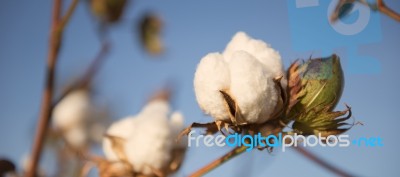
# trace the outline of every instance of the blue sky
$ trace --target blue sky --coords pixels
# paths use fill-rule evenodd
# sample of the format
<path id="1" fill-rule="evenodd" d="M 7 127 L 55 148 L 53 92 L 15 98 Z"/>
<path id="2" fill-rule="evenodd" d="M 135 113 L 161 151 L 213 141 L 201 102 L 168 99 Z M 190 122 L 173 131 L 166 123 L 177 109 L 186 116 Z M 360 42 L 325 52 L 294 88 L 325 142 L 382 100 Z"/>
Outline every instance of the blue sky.
<path id="1" fill-rule="evenodd" d="M 344 103 L 351 105 L 356 119 L 363 122 L 365 126 L 356 126 L 347 133 L 352 137 L 367 137 L 378 136 L 383 138 L 384 147 L 312 148 L 310 150 L 332 163 L 358 176 L 396 176 L 400 171 L 397 165 L 400 154 L 397 150 L 400 144 L 397 137 L 399 118 L 397 108 L 400 99 L 398 74 L 400 37 L 400 24 L 383 15 L 371 14 L 369 24 L 374 24 L 357 39 L 349 36 L 319 35 L 329 30 L 320 19 L 327 19 L 327 1 L 320 1 L 318 7 L 309 8 L 312 13 L 310 18 L 300 19 L 295 16 L 299 12 L 292 9 L 296 1 L 242 1 L 216 0 L 193 1 L 175 0 L 171 1 L 149 0 L 137 0 L 130 4 L 121 24 L 114 27 L 111 33 L 112 51 L 104 66 L 96 77 L 96 93 L 110 104 L 114 110 L 113 119 L 137 113 L 149 95 L 155 90 L 171 80 L 176 83 L 177 89 L 173 107 L 180 110 L 185 114 L 187 124 L 194 121 L 207 122 L 213 120 L 201 112 L 195 100 L 192 83 L 196 65 L 203 56 L 211 52 L 222 51 L 232 36 L 238 31 L 244 31 L 255 38 L 263 39 L 280 52 L 286 68 L 294 59 L 337 53 L 341 58 L 345 73 L 346 83 L 343 95 L 337 109 L 344 109 Z M 50 17 L 51 1 L 33 1 L 0 1 L 0 156 L 6 156 L 18 161 L 29 152 L 34 126 L 40 105 L 41 91 L 43 86 Z M 211 172 L 208 176 L 242 176 L 249 173 L 256 176 L 335 176 L 290 149 L 286 153 L 278 152 L 271 154 L 256 151 L 242 155 Z M 88 10 L 87 4 L 81 2 L 66 31 L 57 69 L 57 89 L 72 78 L 80 75 L 99 49 L 100 45 L 96 33 L 96 25 Z M 148 55 L 140 48 L 133 24 L 137 22 L 141 15 L 148 11 L 157 12 L 164 22 L 163 38 L 167 49 L 165 54 L 157 59 Z M 228 148 L 208 148 L 190 148 L 180 175 L 187 175 L 228 151 Z M 296 23 L 313 26 L 321 29 L 308 39 L 297 31 Z M 400 1 L 391 0 L 386 3 L 400 11 Z M 331 42 L 313 43 L 316 38 L 325 38 Z M 356 18 L 350 19 L 345 23 L 352 23 Z M 314 48 L 305 50 L 302 45 Z"/>

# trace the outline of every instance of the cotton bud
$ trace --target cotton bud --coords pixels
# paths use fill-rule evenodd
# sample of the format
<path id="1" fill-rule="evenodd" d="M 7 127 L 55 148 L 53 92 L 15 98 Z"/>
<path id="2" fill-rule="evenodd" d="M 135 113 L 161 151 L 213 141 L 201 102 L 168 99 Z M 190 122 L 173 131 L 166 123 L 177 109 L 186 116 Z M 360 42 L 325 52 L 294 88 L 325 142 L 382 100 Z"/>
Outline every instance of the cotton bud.
<path id="1" fill-rule="evenodd" d="M 332 112 L 340 99 L 343 90 L 344 82 L 344 77 L 339 58 L 336 54 L 331 56 L 324 58 L 311 59 L 302 64 L 293 64 L 298 66 L 297 71 L 290 73 L 290 78 L 294 75 L 300 76 L 300 81 L 301 91 L 297 94 L 301 95 L 288 113 L 288 117 L 293 118 L 294 119 L 293 128 L 298 131 L 302 132 L 304 134 L 316 134 L 320 133 L 324 136 L 339 134 L 349 129 L 340 127 L 348 124 L 344 122 L 351 117 L 350 107 L 344 111 L 340 111 Z M 339 117 L 349 113 L 347 117 Z M 296 97 L 296 94 L 292 94 L 291 97 Z M 292 81 L 289 78 L 289 83 Z M 291 85 L 289 89 L 293 88 Z"/>
<path id="2" fill-rule="evenodd" d="M 142 17 L 142 18 L 139 25 L 140 36 L 141 43 L 145 50 L 149 53 L 154 55 L 158 55 L 162 53 L 164 49 L 164 47 L 161 38 L 162 23 L 161 19 L 157 16 L 152 14 L 147 14 Z"/>
<path id="3" fill-rule="evenodd" d="M 176 148 L 182 149 L 182 146 L 186 147 L 186 145 L 180 144 L 175 142 L 175 139 L 178 134 L 183 128 L 183 116 L 178 112 L 173 113 L 169 119 L 168 117 L 170 110 L 169 104 L 166 100 L 158 99 L 154 99 L 144 106 L 140 113 L 133 117 L 128 117 L 116 122 L 111 125 L 107 131 L 107 135 L 103 140 L 103 150 L 107 159 L 114 162 L 123 161 L 129 163 L 135 173 L 146 175 L 155 175 L 155 170 L 167 173 L 171 161 L 175 158 L 173 153 Z"/>
<path id="4" fill-rule="evenodd" d="M 284 73 L 281 58 L 278 52 L 273 49 L 267 44 L 260 40 L 253 39 L 243 32 L 238 32 L 231 40 L 222 54 L 216 53 L 211 53 L 202 58 L 197 68 L 194 79 L 194 86 L 196 97 L 200 107 L 205 113 L 210 115 L 217 121 L 231 121 L 238 124 L 259 123 L 263 123 L 276 117 L 272 115 L 283 107 L 277 106 L 282 100 L 280 93 L 278 78 L 284 77 Z"/>
<path id="5" fill-rule="evenodd" d="M 298 69 L 298 74 L 301 78 L 301 85 L 303 86 L 302 93 L 304 94 L 296 105 L 292 109 L 290 115 L 295 115 L 308 109 L 315 108 L 319 110 L 327 107 L 328 111 L 332 111 L 334 109 L 341 97 L 344 85 L 344 79 L 343 72 L 341 66 L 339 57 L 336 55 L 332 55 L 332 56 L 324 58 L 311 59 L 300 65 Z"/>
<path id="6" fill-rule="evenodd" d="M 126 5 L 126 0 L 90 0 L 90 4 L 92 12 L 102 21 L 104 22 L 111 23 L 118 21 L 122 15 L 125 7 Z"/>

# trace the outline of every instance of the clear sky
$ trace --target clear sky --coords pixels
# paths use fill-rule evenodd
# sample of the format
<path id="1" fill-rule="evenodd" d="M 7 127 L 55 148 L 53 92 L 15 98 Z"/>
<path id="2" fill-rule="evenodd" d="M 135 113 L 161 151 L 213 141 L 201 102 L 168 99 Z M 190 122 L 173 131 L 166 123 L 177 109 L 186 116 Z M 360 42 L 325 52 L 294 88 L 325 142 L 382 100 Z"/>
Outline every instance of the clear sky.
<path id="1" fill-rule="evenodd" d="M 344 109 L 344 103 L 351 105 L 356 119 L 363 122 L 365 126 L 356 126 L 347 133 L 352 137 L 383 137 L 383 147 L 311 148 L 310 150 L 332 163 L 358 176 L 398 176 L 400 169 L 398 165 L 400 154 L 397 149 L 400 145 L 396 137 L 399 124 L 398 108 L 400 97 L 398 76 L 400 36 L 400 24 L 383 15 L 371 14 L 367 26 L 358 36 L 346 36 L 326 32 L 333 29 L 326 26 L 327 12 L 328 2 L 320 0 L 318 6 L 310 7 L 308 11 L 298 11 L 295 4 L 302 0 L 274 1 L 186 0 L 135 0 L 129 7 L 122 23 L 114 27 L 111 34 L 112 50 L 107 62 L 96 77 L 96 93 L 110 104 L 114 109 L 113 120 L 137 113 L 151 92 L 171 80 L 178 85 L 173 107 L 182 111 L 186 118 L 186 123 L 211 121 L 212 119 L 201 112 L 195 100 L 193 88 L 193 74 L 200 59 L 209 52 L 222 51 L 232 36 L 238 31 L 243 31 L 256 38 L 264 40 L 281 53 L 286 68 L 294 59 L 337 53 L 341 58 L 345 73 L 346 83 L 343 95 L 337 109 Z M 43 87 L 51 7 L 52 1 L 2 0 L 0 7 L 0 156 L 6 156 L 18 161 L 29 152 L 33 132 L 40 105 L 41 91 Z M 271 154 L 256 151 L 242 155 L 211 172 L 208 176 L 243 176 L 249 174 L 256 176 L 335 176 L 294 151 L 290 150 L 284 153 L 277 151 Z M 89 13 L 87 4 L 81 3 L 67 28 L 57 68 L 57 87 L 59 88 L 71 77 L 79 75 L 95 55 L 100 46 L 96 33 L 96 25 Z M 139 45 L 134 24 L 148 10 L 160 15 L 164 22 L 163 38 L 165 42 L 167 51 L 162 57 L 156 58 L 147 55 Z M 179 174 L 187 175 L 228 151 L 228 148 L 201 148 L 190 148 L 185 162 Z M 391 0 L 386 3 L 400 12 L 400 1 Z M 354 23 L 361 14 L 361 9 L 359 14 L 354 13 L 345 23 Z M 315 3 L 319 0 L 310 0 Z"/>

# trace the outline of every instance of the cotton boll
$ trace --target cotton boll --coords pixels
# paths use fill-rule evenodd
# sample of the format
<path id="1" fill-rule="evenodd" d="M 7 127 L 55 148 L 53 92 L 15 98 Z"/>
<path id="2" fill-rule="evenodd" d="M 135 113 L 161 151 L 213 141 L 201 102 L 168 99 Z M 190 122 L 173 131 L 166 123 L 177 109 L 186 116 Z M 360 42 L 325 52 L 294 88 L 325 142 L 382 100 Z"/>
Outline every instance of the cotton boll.
<path id="1" fill-rule="evenodd" d="M 76 126 L 84 124 L 85 122 L 90 116 L 93 109 L 89 95 L 87 91 L 81 90 L 77 90 L 69 94 L 62 100 L 58 103 L 54 109 L 53 116 L 53 121 L 55 126 L 63 130 Z"/>
<path id="2" fill-rule="evenodd" d="M 211 53 L 202 58 L 197 68 L 194 79 L 194 88 L 197 101 L 203 111 L 207 114 L 211 115 L 214 119 L 219 120 L 229 120 L 229 114 L 227 109 L 225 105 L 226 104 L 219 90 L 227 90 L 229 87 L 230 79 L 228 66 L 224 59 L 222 55 L 218 53 Z"/>
<path id="3" fill-rule="evenodd" d="M 135 131 L 136 125 L 137 120 L 136 117 L 126 117 L 114 123 L 109 127 L 107 131 L 107 135 L 109 135 L 117 137 L 124 139 L 128 139 Z M 103 138 L 103 150 L 105 155 L 108 160 L 113 161 L 117 161 L 119 160 L 112 147 L 110 140 L 107 138 Z"/>
<path id="4" fill-rule="evenodd" d="M 272 77 L 276 77 L 280 76 L 284 74 L 283 67 L 280 54 L 272 48 L 267 44 L 261 40 L 253 39 L 243 32 L 237 32 L 227 46 L 223 54 L 226 60 L 229 61 L 234 53 L 241 50 L 245 51 L 249 53 L 255 57 L 260 63 L 262 63 L 265 68 L 273 73 Z"/>
<path id="5" fill-rule="evenodd" d="M 151 113 L 153 114 L 143 114 L 139 115 L 135 133 L 130 136 L 127 140 L 125 144 L 125 152 L 129 162 L 133 165 L 132 166 L 136 172 L 140 172 L 146 175 L 152 174 L 152 168 L 157 169 L 162 169 L 169 161 L 171 157 L 170 154 L 174 143 L 171 137 L 171 130 L 169 126 L 169 122 L 167 120 L 166 115 Z"/>
<path id="6" fill-rule="evenodd" d="M 88 136 L 86 132 L 84 127 L 80 126 L 75 126 L 71 128 L 64 132 L 64 137 L 70 146 L 74 148 L 84 148 L 88 140 Z"/>
<path id="7" fill-rule="evenodd" d="M 243 116 L 247 123 L 262 123 L 268 120 L 269 117 L 274 110 L 278 97 L 276 89 L 275 91 L 275 86 L 271 77 L 271 73 L 266 70 L 260 63 L 256 58 L 247 52 L 243 51 L 237 51 L 232 54 L 232 57 L 229 63 L 231 82 L 230 93 L 235 100 L 238 105 Z"/>

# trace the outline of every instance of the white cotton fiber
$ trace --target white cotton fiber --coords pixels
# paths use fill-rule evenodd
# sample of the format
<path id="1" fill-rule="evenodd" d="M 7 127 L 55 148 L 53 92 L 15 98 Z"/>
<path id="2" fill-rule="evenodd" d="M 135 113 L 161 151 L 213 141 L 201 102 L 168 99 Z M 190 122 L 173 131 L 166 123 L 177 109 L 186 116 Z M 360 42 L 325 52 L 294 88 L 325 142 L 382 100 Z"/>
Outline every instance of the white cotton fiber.
<path id="1" fill-rule="evenodd" d="M 211 53 L 202 58 L 197 68 L 194 79 L 194 88 L 197 101 L 203 111 L 211 116 L 216 120 L 229 120 L 229 111 L 223 98 L 220 91 L 225 91 L 234 99 L 240 110 L 245 123 L 262 123 L 270 119 L 279 98 L 273 79 L 283 75 L 282 84 L 285 89 L 286 83 L 281 58 L 278 52 L 273 49 L 267 44 L 260 40 L 253 39 L 243 32 L 238 32 L 228 44 L 225 50 L 222 54 L 216 53 Z"/>
<path id="2" fill-rule="evenodd" d="M 210 115 L 217 120 L 229 120 L 229 115 L 222 96 L 219 90 L 225 90 L 229 89 L 230 79 L 229 73 L 229 69 L 227 64 L 224 60 L 222 55 L 218 53 L 211 53 L 202 58 L 197 67 L 194 79 L 194 87 L 196 95 L 196 98 L 201 108 L 205 113 Z"/>
<path id="3" fill-rule="evenodd" d="M 177 111 L 171 115 L 171 119 L 168 118 L 169 112 L 169 105 L 167 101 L 163 100 L 154 100 L 145 105 L 141 112 L 134 117 L 128 117 L 113 124 L 108 129 L 107 134 L 124 139 L 124 153 L 128 161 L 132 166 L 135 172 L 141 173 L 147 175 L 153 174 L 153 169 L 157 169 L 159 170 L 165 167 L 171 159 L 171 155 L 173 148 L 177 147 L 180 144 L 175 142 L 175 137 L 180 130 L 183 129 L 183 115 Z M 103 141 L 103 150 L 108 160 L 113 161 L 117 161 L 121 160 L 114 154 L 110 141 L 105 138 Z"/>
<path id="4" fill-rule="evenodd" d="M 269 73 L 261 66 L 260 62 L 247 52 L 243 51 L 238 51 L 233 54 L 231 60 L 229 64 L 231 79 L 231 84 L 230 91 L 239 107 L 244 119 L 249 123 L 260 123 L 264 122 L 268 120 L 269 116 L 272 112 L 276 104 L 277 97 L 275 87 Z"/>

